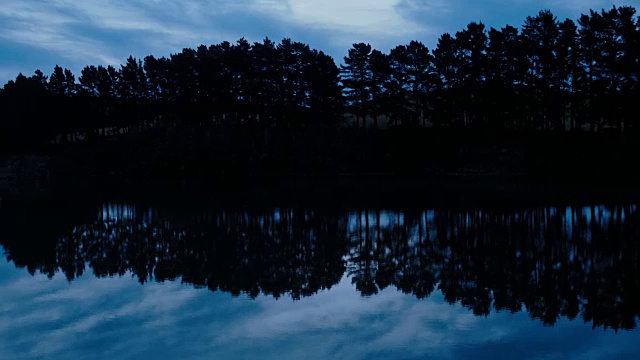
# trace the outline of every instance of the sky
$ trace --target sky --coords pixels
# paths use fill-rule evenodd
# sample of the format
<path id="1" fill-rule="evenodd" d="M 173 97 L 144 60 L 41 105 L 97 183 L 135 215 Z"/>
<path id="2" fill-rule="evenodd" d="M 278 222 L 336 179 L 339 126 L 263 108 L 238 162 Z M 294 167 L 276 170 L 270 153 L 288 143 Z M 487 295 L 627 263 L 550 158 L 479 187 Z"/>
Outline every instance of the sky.
<path id="1" fill-rule="evenodd" d="M 326 52 L 340 63 L 352 44 L 360 42 L 370 43 L 373 47 L 386 52 L 396 46 L 417 39 L 432 48 L 442 33 L 459 31 L 472 21 L 481 21 L 489 27 L 519 26 L 527 16 L 532 15 L 543 9 L 550 9 L 561 20 L 568 17 L 574 19 L 591 9 L 608 9 L 615 5 L 630 5 L 640 9 L 640 0 L 612 1 L 608 0 L 321 0 L 27 0 L 2 0 L 0 7 L 0 85 L 13 78 L 20 72 L 29 75 L 38 69 L 49 75 L 56 64 L 70 69 L 77 75 L 85 65 L 119 65 L 130 55 L 139 58 L 149 55 L 164 56 L 181 51 L 185 47 L 194 48 L 201 44 L 215 44 L 225 41 L 233 42 L 243 37 L 253 43 L 268 37 L 276 42 L 286 38 L 306 43 L 312 47 Z"/>

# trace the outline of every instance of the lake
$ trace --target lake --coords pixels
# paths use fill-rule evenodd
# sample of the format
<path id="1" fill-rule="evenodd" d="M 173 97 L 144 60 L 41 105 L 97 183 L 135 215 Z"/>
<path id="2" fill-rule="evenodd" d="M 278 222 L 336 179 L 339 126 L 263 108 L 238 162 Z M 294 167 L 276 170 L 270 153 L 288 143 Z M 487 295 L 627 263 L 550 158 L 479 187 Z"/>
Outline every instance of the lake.
<path id="1" fill-rule="evenodd" d="M 0 242 L 4 255 L 0 262 L 0 359 L 141 359 L 208 359 L 212 358 L 319 359 L 621 359 L 636 358 L 640 348 L 640 335 L 636 330 L 640 306 L 640 211 L 635 203 L 620 203 L 579 206 L 452 208 L 423 209 L 415 207 L 394 209 L 321 207 L 157 206 L 106 203 L 99 205 L 55 205 L 2 209 Z"/>

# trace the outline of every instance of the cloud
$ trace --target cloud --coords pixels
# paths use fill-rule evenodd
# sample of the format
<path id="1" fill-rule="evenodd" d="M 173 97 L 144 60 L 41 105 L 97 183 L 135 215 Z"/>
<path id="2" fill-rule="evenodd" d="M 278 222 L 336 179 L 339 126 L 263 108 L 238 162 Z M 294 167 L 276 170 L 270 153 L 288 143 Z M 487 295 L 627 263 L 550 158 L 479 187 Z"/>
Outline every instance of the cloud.
<path id="1" fill-rule="evenodd" d="M 18 74 L 22 69 L 18 67 L 12 66 L 8 67 L 0 67 L 0 82 L 4 79 L 9 80 L 13 80 Z M 3 84 L 1 83 L 0 83 L 1 86 Z"/>
<path id="2" fill-rule="evenodd" d="M 320 2 L 312 0 L 296 0 L 290 2 L 291 16 L 296 22 L 329 30 L 338 30 L 372 36 L 393 36 L 408 33 L 416 33 L 424 30 L 425 26 L 402 17 L 396 9 L 399 0 L 381 0 L 373 2 L 366 0 L 345 1 L 341 0 L 328 0 Z"/>
<path id="3" fill-rule="evenodd" d="M 48 73 L 56 63 L 78 72 L 84 66 L 90 64 L 120 64 L 130 55 L 140 58 L 150 54 L 161 56 L 179 51 L 183 48 L 235 40 L 243 36 L 250 41 L 261 41 L 266 35 L 276 41 L 286 37 L 307 43 L 324 51 L 340 61 L 352 43 L 367 42 L 384 51 L 413 40 L 420 40 L 432 48 L 442 33 L 459 31 L 470 21 L 483 21 L 489 26 L 501 27 L 506 24 L 521 25 L 526 16 L 535 14 L 543 8 L 551 8 L 561 19 L 568 17 L 575 18 L 590 8 L 610 8 L 613 2 L 609 0 L 541 0 L 487 0 L 470 2 L 465 0 L 264 0 L 83 0 L 4 0 L 0 10 L 0 83 L 13 78 L 19 71 L 30 75 L 37 67 Z M 10 49 L 20 49 L 18 55 Z"/>
<path id="4" fill-rule="evenodd" d="M 60 0 L 34 0 L 30 1 L 6 0 L 0 8 L 0 42 L 29 46 L 34 51 L 45 51 L 52 55 L 42 54 L 41 64 L 47 62 L 44 58 L 63 59 L 63 65 L 78 68 L 86 64 L 119 64 L 130 54 L 140 57 L 150 54 L 163 55 L 189 47 L 245 37 L 251 41 L 259 41 L 266 36 L 278 39 L 286 37 L 308 42 L 340 58 L 346 51 L 345 47 L 355 42 L 366 41 L 386 46 L 393 40 L 418 34 L 426 29 L 426 25 L 417 23 L 403 16 L 397 8 L 400 0 L 383 0 L 371 3 L 365 0 L 342 1 L 330 0 L 323 2 L 312 0 L 242 0 L 238 1 L 222 0 L 187 1 L 169 0 L 142 1 Z M 37 66 L 52 69 L 54 62 L 49 60 L 47 66 Z"/>
<path id="5" fill-rule="evenodd" d="M 7 73 L 9 69 L 19 68 L 26 73 L 30 73 L 37 68 L 42 68 L 46 72 L 58 63 L 65 67 L 69 67 L 76 71 L 88 64 L 105 64 L 116 65 L 122 62 L 130 53 L 138 57 L 159 52 L 166 56 L 171 51 L 175 52 L 186 46 L 191 46 L 215 34 L 214 26 L 203 26 L 205 18 L 190 6 L 177 1 L 148 2 L 134 1 L 101 1 L 91 0 L 79 1 L 57 0 L 48 1 L 36 0 L 29 1 L 13 0 L 6 0 L 0 8 L 0 44 L 16 44 L 27 47 L 24 51 L 39 55 L 29 63 L 36 65 L 28 69 L 15 63 L 1 66 L 0 73 Z M 212 36 L 220 41 L 223 36 Z M 219 35 L 224 35 L 225 31 L 219 31 Z M 0 80 L 6 80 L 6 75 Z M 155 4 L 156 8 L 150 8 Z"/>
<path id="6" fill-rule="evenodd" d="M 45 6 L 37 1 L 27 2 L 10 0 L 0 7 L 0 17 L 5 20 L 0 32 L 0 40 L 23 44 L 36 48 L 43 49 L 61 54 L 66 58 L 85 61 L 96 60 L 106 63 L 114 63 L 115 59 L 109 55 L 108 49 L 97 39 L 93 39 L 74 30 L 73 27 L 81 24 L 82 19 L 71 13 L 65 13 L 55 6 Z"/>
<path id="7" fill-rule="evenodd" d="M 560 1 L 546 0 L 541 3 L 550 7 L 567 9 L 573 12 L 584 13 L 588 13 L 589 10 L 592 9 L 596 11 L 603 9 L 609 9 L 614 5 L 621 6 L 626 4 L 624 3 L 629 3 L 631 5 L 628 1 L 623 2 L 608 0 L 570 0 Z"/>

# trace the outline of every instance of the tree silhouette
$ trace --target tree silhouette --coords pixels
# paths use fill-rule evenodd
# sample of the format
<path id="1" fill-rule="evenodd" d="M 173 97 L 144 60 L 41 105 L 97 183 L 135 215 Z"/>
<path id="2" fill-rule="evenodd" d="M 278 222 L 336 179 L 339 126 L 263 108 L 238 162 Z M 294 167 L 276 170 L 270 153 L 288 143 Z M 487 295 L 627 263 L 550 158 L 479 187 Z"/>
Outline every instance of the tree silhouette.
<path id="1" fill-rule="evenodd" d="M 558 115 L 551 104 L 558 96 L 556 87 L 557 81 L 557 68 L 559 64 L 556 58 L 557 41 L 559 36 L 559 28 L 557 18 L 548 10 L 544 10 L 534 17 L 527 17 L 522 30 L 523 42 L 526 52 L 529 67 L 525 82 L 528 93 L 530 114 L 529 128 L 546 130 L 560 127 L 557 119 Z"/>
<path id="2" fill-rule="evenodd" d="M 393 79 L 395 88 L 399 96 L 398 102 L 400 103 L 402 108 L 408 111 L 407 124 L 425 126 L 429 114 L 427 115 L 429 98 L 437 85 L 436 73 L 434 73 L 432 56 L 426 46 L 420 42 L 412 41 L 408 46 L 399 46 L 391 50 L 390 56 L 393 72 Z"/>
<path id="3" fill-rule="evenodd" d="M 488 31 L 486 82 L 485 109 L 490 127 L 511 129 L 519 127 L 522 122 L 524 112 L 522 103 L 523 85 L 525 73 L 525 57 L 520 34 L 516 28 L 507 26 L 499 30 L 493 28 Z"/>
<path id="4" fill-rule="evenodd" d="M 487 37 L 484 24 L 480 23 L 470 23 L 465 30 L 456 33 L 456 43 L 458 47 L 459 54 L 460 68 L 462 75 L 462 90 L 460 99 L 463 112 L 463 126 L 482 127 L 484 122 L 484 116 L 480 112 L 481 105 L 480 94 L 480 90 L 483 86 L 485 77 Z"/>
<path id="5" fill-rule="evenodd" d="M 362 119 L 362 128 L 366 128 L 366 118 L 369 113 L 369 105 L 372 76 L 371 77 L 370 58 L 372 49 L 369 44 L 357 43 L 348 51 L 349 55 L 344 58 L 345 65 L 341 65 L 341 80 L 345 89 L 345 97 L 348 105 L 356 118 L 356 125 L 359 126 L 358 120 Z"/>
<path id="6" fill-rule="evenodd" d="M 84 67 L 77 80 L 70 70 L 56 65 L 48 78 L 39 71 L 31 77 L 21 75 L 5 84 L 0 94 L 3 115 L 0 124 L 3 150 L 12 154 L 37 153 L 56 157 L 56 163 L 74 163 L 84 178 L 127 186 L 147 178 L 174 187 L 217 182 L 238 186 L 311 175 L 327 175 L 336 178 L 361 174 L 412 175 L 447 182 L 441 177 L 460 174 L 522 176 L 533 181 L 572 181 L 580 178 L 590 182 L 634 181 L 640 173 L 634 160 L 640 153 L 637 138 L 640 133 L 636 105 L 640 90 L 640 22 L 633 7 L 616 7 L 589 12 L 576 21 L 559 21 L 549 9 L 527 17 L 520 29 L 509 25 L 487 29 L 482 22 L 473 22 L 455 33 L 441 35 L 432 51 L 417 40 L 396 47 L 385 53 L 364 43 L 353 44 L 341 65 L 325 53 L 287 38 L 277 43 L 267 38 L 251 44 L 247 39 L 188 48 L 160 58 L 150 55 L 139 60 L 131 56 L 119 67 L 94 65 Z"/>
<path id="7" fill-rule="evenodd" d="M 189 49 L 164 57 L 147 56 L 143 61 L 130 57 L 120 67 L 86 66 L 77 83 L 70 70 L 57 66 L 47 81 L 47 89 L 51 94 L 68 97 L 83 95 L 85 100 L 74 102 L 75 106 L 91 108 L 125 127 L 158 127 L 162 118 L 164 123 L 204 126 L 217 125 L 304 128 L 309 124 L 340 124 L 345 109 L 354 116 L 357 127 L 367 127 L 367 117 L 372 117 L 376 128 L 380 117 L 386 117 L 396 124 L 458 128 L 575 131 L 586 125 L 593 132 L 610 126 L 621 132 L 633 129 L 637 121 L 634 115 L 634 101 L 638 93 L 640 27 L 634 7 L 613 7 L 609 10 L 593 11 L 579 17 L 578 26 L 569 18 L 560 23 L 548 9 L 526 18 L 521 31 L 511 26 L 487 31 L 483 23 L 471 22 L 464 30 L 441 36 L 432 53 L 418 40 L 396 47 L 387 54 L 371 48 L 370 44 L 358 43 L 353 45 L 336 75 L 336 66 L 330 56 L 287 38 L 277 44 L 267 38 L 261 43 L 249 43 L 246 39 Z M 89 134 L 105 125 L 97 120 Z M 11 81 L 3 95 L 5 99 L 16 81 Z M 77 127 L 59 124 L 58 132 Z"/>
<path id="8" fill-rule="evenodd" d="M 59 66 L 56 65 L 53 72 L 49 78 L 48 88 L 51 92 L 59 96 L 70 96 L 76 93 L 76 86 L 75 77 L 69 69 L 63 69 Z"/>
<path id="9" fill-rule="evenodd" d="M 556 88 L 559 96 L 558 101 L 560 116 L 563 120 L 564 126 L 558 126 L 559 130 L 569 129 L 575 131 L 577 127 L 575 113 L 577 105 L 576 92 L 576 84 L 579 78 L 579 70 L 578 63 L 580 54 L 579 53 L 577 34 L 577 27 L 573 20 L 567 19 L 559 25 L 559 37 L 557 42 L 556 57 L 558 72 Z"/>
<path id="10" fill-rule="evenodd" d="M 435 121 L 436 126 L 459 127 L 463 126 L 461 115 L 459 111 L 461 103 L 459 95 L 459 90 L 462 86 L 463 74 L 461 70 L 462 66 L 461 52 L 457 40 L 447 33 L 441 36 L 433 52 L 435 68 L 439 77 L 439 86 L 436 105 L 438 115 Z"/>

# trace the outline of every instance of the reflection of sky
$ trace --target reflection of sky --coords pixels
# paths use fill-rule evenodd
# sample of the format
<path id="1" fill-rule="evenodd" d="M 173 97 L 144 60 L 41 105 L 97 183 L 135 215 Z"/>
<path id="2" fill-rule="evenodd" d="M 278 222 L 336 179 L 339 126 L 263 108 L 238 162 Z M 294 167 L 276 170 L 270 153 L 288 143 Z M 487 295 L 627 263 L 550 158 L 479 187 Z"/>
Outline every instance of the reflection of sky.
<path id="1" fill-rule="evenodd" d="M 587 241 L 591 241 L 593 235 L 591 226 L 582 226 L 581 234 L 574 234 L 574 227 L 578 221 L 595 226 L 600 229 L 606 229 L 610 223 L 624 222 L 628 212 L 633 213 L 637 212 L 637 205 L 619 206 L 610 207 L 603 205 L 532 208 L 523 209 L 509 214 L 512 218 L 506 221 L 507 225 L 514 221 L 518 222 L 534 220 L 536 223 L 544 225 L 540 229 L 547 229 L 545 216 L 548 212 L 548 219 L 562 220 L 564 237 L 570 239 L 575 235 Z M 377 226 L 377 220 L 379 215 L 379 223 L 381 228 L 388 228 L 397 231 L 405 225 L 405 213 L 396 211 L 366 211 L 349 212 L 348 221 L 348 233 L 355 234 L 365 230 L 368 222 L 370 228 Z M 417 212 L 418 223 L 414 221 L 413 225 L 420 223 L 425 232 L 436 235 L 440 231 L 445 231 L 448 238 L 460 230 L 460 228 L 438 229 L 435 223 L 436 211 L 432 210 Z M 470 212 L 461 211 L 455 215 L 462 217 L 457 218 L 458 224 L 467 227 L 471 226 L 476 220 L 481 218 L 485 215 L 483 210 L 474 210 Z M 410 234 L 409 242 L 416 239 L 417 234 Z M 538 237 L 545 233 L 538 233 Z"/>
<path id="2" fill-rule="evenodd" d="M 41 275 L 31 276 L 23 269 L 15 269 L 12 263 L 0 262 L 0 359 L 69 359 L 74 358 L 109 359 L 128 359 L 151 358 L 159 359 L 244 358 L 326 359 L 403 358 L 463 359 L 474 358 L 564 359 L 569 358 L 592 359 L 631 358 L 640 348 L 638 332 L 615 332 L 596 329 L 579 321 L 560 320 L 554 328 L 544 327 L 540 321 L 529 319 L 526 313 L 496 313 L 486 317 L 476 317 L 459 305 L 446 305 L 438 291 L 424 301 L 389 288 L 370 298 L 360 297 L 347 277 L 331 290 L 297 301 L 260 296 L 257 301 L 172 282 L 139 285 L 131 276 L 103 279 L 85 276 L 69 284 L 61 275 L 50 280 Z"/>

